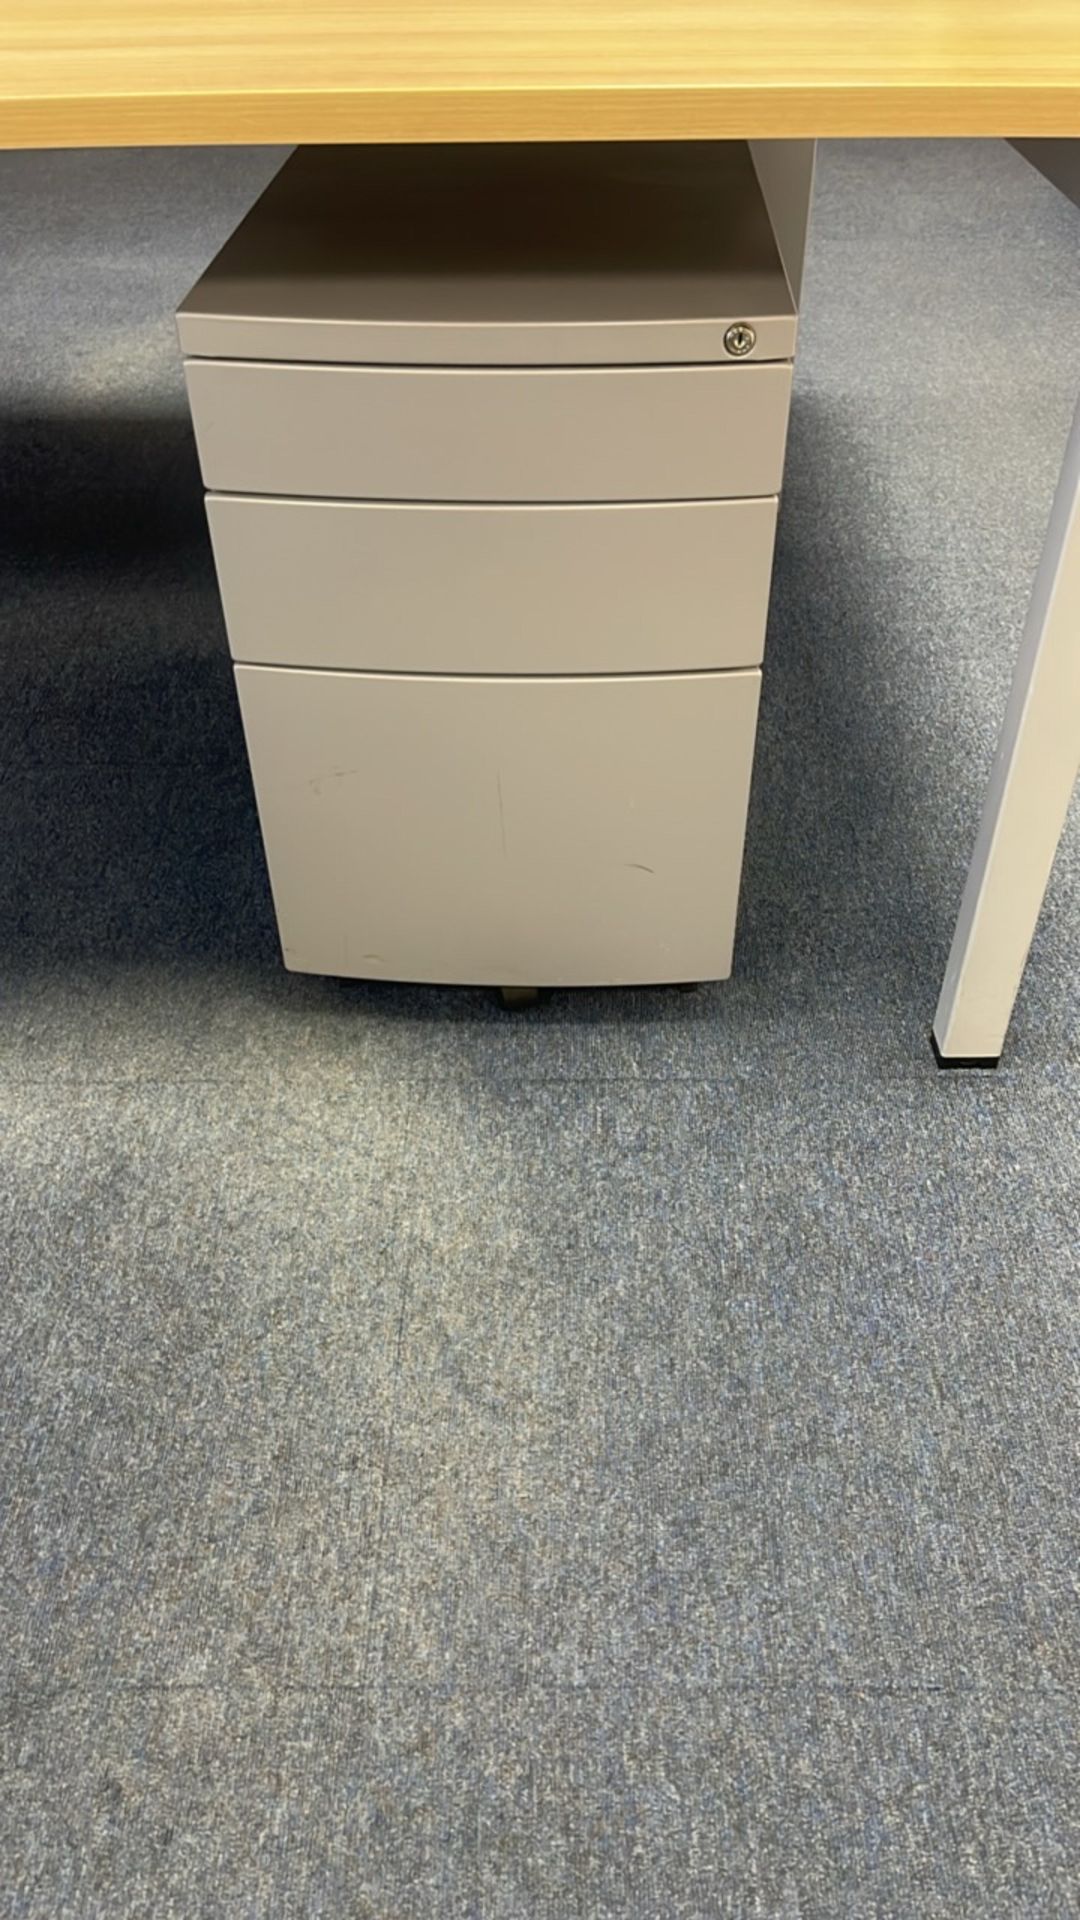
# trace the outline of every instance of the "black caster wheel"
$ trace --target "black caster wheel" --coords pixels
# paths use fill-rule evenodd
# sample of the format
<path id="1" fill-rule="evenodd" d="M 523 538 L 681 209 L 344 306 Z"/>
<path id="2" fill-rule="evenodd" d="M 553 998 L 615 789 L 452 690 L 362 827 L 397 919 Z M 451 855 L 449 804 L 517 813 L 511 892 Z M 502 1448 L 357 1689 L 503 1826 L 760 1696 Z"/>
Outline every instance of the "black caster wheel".
<path id="1" fill-rule="evenodd" d="M 537 987 L 523 986 L 503 986 L 498 989 L 501 1005 L 505 1011 L 518 1011 L 536 1006 L 540 1000 L 540 991 Z"/>
<path id="2" fill-rule="evenodd" d="M 700 982 L 684 982 L 674 983 L 676 991 L 682 994 L 693 994 L 698 992 L 700 988 Z"/>

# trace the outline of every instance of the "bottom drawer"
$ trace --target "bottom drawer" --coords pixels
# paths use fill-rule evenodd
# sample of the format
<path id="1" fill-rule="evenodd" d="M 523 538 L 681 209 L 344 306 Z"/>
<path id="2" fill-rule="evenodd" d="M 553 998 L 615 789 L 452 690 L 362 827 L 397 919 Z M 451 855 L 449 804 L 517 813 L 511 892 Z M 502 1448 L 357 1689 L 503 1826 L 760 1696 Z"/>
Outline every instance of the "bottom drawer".
<path id="1" fill-rule="evenodd" d="M 549 985 L 615 984 L 724 978 L 730 968 L 760 681 L 760 672 L 559 679 L 387 675 L 240 665 L 236 674 L 285 962 L 297 971 L 432 982 Z"/>

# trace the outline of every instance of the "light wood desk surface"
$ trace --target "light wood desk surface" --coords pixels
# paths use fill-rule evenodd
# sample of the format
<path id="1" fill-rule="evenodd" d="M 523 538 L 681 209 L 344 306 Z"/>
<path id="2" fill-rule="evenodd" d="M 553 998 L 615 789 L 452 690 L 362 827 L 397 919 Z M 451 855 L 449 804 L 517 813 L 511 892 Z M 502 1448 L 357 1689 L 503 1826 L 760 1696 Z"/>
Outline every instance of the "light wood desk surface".
<path id="1" fill-rule="evenodd" d="M 4 0 L 0 10 L 0 147 L 244 142 L 377 141 L 965 134 L 1080 135 L 1080 0 L 691 0 Z"/>

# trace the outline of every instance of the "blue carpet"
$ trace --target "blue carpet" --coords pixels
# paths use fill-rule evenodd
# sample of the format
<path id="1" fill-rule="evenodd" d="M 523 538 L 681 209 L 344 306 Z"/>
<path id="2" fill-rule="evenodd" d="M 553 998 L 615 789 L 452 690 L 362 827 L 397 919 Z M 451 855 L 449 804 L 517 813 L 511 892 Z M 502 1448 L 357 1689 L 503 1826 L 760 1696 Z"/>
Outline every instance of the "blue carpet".
<path id="1" fill-rule="evenodd" d="M 1080 373 L 1080 217 L 1003 145 L 859 143 L 823 149 L 781 528 L 735 978 L 697 995 L 574 993 L 511 1020 L 481 994 L 322 982 L 282 973 L 215 590 L 170 312 L 280 158 L 267 151 L 0 155 L 0 1074 L 4 1170 L 0 1193 L 0 1915 L 362 1920 L 995 1920 L 1080 1913 L 1078 1402 L 1080 816 L 1070 820 L 1000 1072 L 939 1075 L 927 1046 L 930 1020 Z"/>

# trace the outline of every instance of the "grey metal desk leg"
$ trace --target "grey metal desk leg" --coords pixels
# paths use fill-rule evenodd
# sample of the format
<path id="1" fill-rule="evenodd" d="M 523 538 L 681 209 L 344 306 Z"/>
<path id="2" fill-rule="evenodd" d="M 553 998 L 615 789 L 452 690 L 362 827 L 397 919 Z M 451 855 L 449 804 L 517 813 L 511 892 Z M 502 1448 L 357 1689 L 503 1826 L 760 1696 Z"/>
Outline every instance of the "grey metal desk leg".
<path id="1" fill-rule="evenodd" d="M 941 1066 L 994 1066 L 999 1058 L 1080 763 L 1080 410 L 1077 406 L 1032 597 L 1003 728 L 933 1026 L 934 1048 Z"/>

